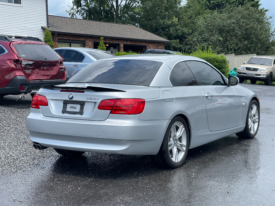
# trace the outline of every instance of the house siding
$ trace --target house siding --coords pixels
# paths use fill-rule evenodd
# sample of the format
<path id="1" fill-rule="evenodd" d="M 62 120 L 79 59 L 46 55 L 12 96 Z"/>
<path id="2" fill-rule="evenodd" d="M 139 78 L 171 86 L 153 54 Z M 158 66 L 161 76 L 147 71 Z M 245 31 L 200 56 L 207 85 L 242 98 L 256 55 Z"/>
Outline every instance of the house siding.
<path id="1" fill-rule="evenodd" d="M 145 45 L 147 49 L 165 49 L 165 43 L 153 42 L 148 41 L 130 40 L 116 39 L 106 38 L 105 37 L 104 42 L 112 43 L 116 43 L 120 44 L 120 51 L 123 51 L 123 46 L 124 44 L 135 45 Z M 65 40 L 84 41 L 85 43 L 85 47 L 89 48 L 93 48 L 94 42 L 98 42 L 100 41 L 100 37 L 88 37 L 82 36 L 64 35 L 59 35 L 59 34 L 55 36 L 54 32 L 53 34 L 54 40 L 54 45 L 56 49 L 58 46 L 58 40 Z"/>
<path id="2" fill-rule="evenodd" d="M 0 34 L 3 35 L 26 36 L 39 37 L 37 38 L 43 39 L 44 33 L 40 26 L 47 26 L 46 4 L 46 0 L 22 0 L 22 5 L 17 5 L 6 3 L 0 3 Z"/>

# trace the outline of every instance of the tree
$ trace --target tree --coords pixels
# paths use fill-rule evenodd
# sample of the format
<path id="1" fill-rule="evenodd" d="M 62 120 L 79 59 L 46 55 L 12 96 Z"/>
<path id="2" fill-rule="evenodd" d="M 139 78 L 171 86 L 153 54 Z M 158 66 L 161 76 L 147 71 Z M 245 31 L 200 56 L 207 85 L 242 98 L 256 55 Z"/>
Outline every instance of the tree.
<path id="1" fill-rule="evenodd" d="M 52 48 L 54 48 L 54 44 L 53 41 L 52 36 L 48 29 L 46 29 L 44 35 L 44 42 L 50 46 Z"/>
<path id="2" fill-rule="evenodd" d="M 138 23 L 141 28 L 160 36 L 167 39 L 172 40 L 172 44 L 168 44 L 167 47 L 175 50 L 179 50 L 179 39 L 182 35 L 183 28 L 180 25 L 178 17 L 178 9 L 180 6 L 181 0 L 141 0 L 141 4 L 138 10 L 138 15 L 139 19 Z"/>
<path id="3" fill-rule="evenodd" d="M 190 2 L 198 2 L 201 4 L 205 4 L 203 5 L 207 8 L 205 9 L 212 10 L 222 9 L 224 8 L 228 5 L 232 5 L 236 7 L 241 6 L 248 5 L 248 4 L 253 7 L 259 9 L 260 5 L 260 0 L 187 0 Z"/>
<path id="4" fill-rule="evenodd" d="M 202 16 L 199 18 L 197 23 L 198 27 L 198 31 L 189 38 L 192 40 L 193 48 L 195 48 L 198 44 L 202 46 L 211 45 L 214 52 L 221 54 L 221 53 L 228 54 L 232 53 L 239 54 L 249 54 L 254 53 L 259 54 L 263 54 L 270 49 L 271 45 L 270 42 L 273 36 L 274 36 L 274 32 L 271 28 L 270 18 L 267 16 L 265 11 L 254 8 L 248 5 L 235 7 L 233 6 L 228 6 L 224 9 L 214 11 L 213 13 Z"/>
<path id="5" fill-rule="evenodd" d="M 104 37 L 102 37 L 101 36 L 100 41 L 98 48 L 100 50 L 106 51 L 106 47 L 104 43 Z"/>
<path id="6" fill-rule="evenodd" d="M 92 20 L 110 22 L 123 23 L 132 24 L 132 20 L 135 13 L 134 11 L 139 4 L 139 0 L 73 0 L 73 6 L 67 12 L 72 18 L 76 18 L 79 14 L 83 19 Z"/>

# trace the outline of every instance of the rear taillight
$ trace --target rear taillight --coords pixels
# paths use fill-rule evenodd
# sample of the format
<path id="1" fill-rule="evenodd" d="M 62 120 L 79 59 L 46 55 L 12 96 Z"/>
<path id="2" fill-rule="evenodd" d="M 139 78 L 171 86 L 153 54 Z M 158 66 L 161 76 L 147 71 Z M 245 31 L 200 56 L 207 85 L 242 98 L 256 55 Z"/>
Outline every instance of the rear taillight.
<path id="1" fill-rule="evenodd" d="M 98 107 L 99 110 L 111 110 L 111 114 L 121 114 L 128 115 L 139 114 L 143 112 L 145 105 L 145 100 L 143 99 L 109 99 L 101 101 Z"/>
<path id="2" fill-rule="evenodd" d="M 36 109 L 40 109 L 40 106 L 48 106 L 48 102 L 46 97 L 38 94 L 35 94 L 32 100 L 31 107 L 32 108 Z"/>
<path id="3" fill-rule="evenodd" d="M 101 102 L 98 107 L 99 110 L 112 110 L 112 109 L 114 105 L 117 100 L 118 99 L 107 99 L 109 100 L 105 100 L 101 101 Z"/>
<path id="4" fill-rule="evenodd" d="M 7 62 L 9 65 L 10 66 L 13 68 L 21 67 L 20 66 L 20 60 L 16 59 L 12 60 L 7 60 Z"/>

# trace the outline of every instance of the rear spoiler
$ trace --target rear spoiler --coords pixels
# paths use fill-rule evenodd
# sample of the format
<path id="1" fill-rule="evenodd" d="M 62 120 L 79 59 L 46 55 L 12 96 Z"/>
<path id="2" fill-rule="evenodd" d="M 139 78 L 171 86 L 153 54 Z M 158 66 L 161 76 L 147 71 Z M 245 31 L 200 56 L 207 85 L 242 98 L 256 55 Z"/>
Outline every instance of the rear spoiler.
<path id="1" fill-rule="evenodd" d="M 90 90 L 96 92 L 124 92 L 126 91 L 116 89 L 101 87 L 92 86 L 82 87 L 74 87 L 54 85 L 45 85 L 40 88 L 51 89 L 55 89 L 55 88 L 63 90 L 72 90 L 81 91 Z"/>

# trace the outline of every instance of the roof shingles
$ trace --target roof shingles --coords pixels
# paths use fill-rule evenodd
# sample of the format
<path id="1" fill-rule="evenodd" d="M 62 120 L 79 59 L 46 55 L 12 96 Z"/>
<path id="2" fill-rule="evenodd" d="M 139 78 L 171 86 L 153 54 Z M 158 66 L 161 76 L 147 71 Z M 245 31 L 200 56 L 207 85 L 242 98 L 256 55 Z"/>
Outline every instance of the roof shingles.
<path id="1" fill-rule="evenodd" d="M 165 39 L 154 34 L 139 28 L 133 25 L 120 24 L 114 23 L 95 21 L 86 20 L 55 16 L 49 15 L 49 31 L 59 33 L 65 33 L 79 35 L 96 36 L 101 37 L 101 36 L 105 37 L 114 38 L 134 40 L 148 41 L 159 42 L 170 42 Z"/>

